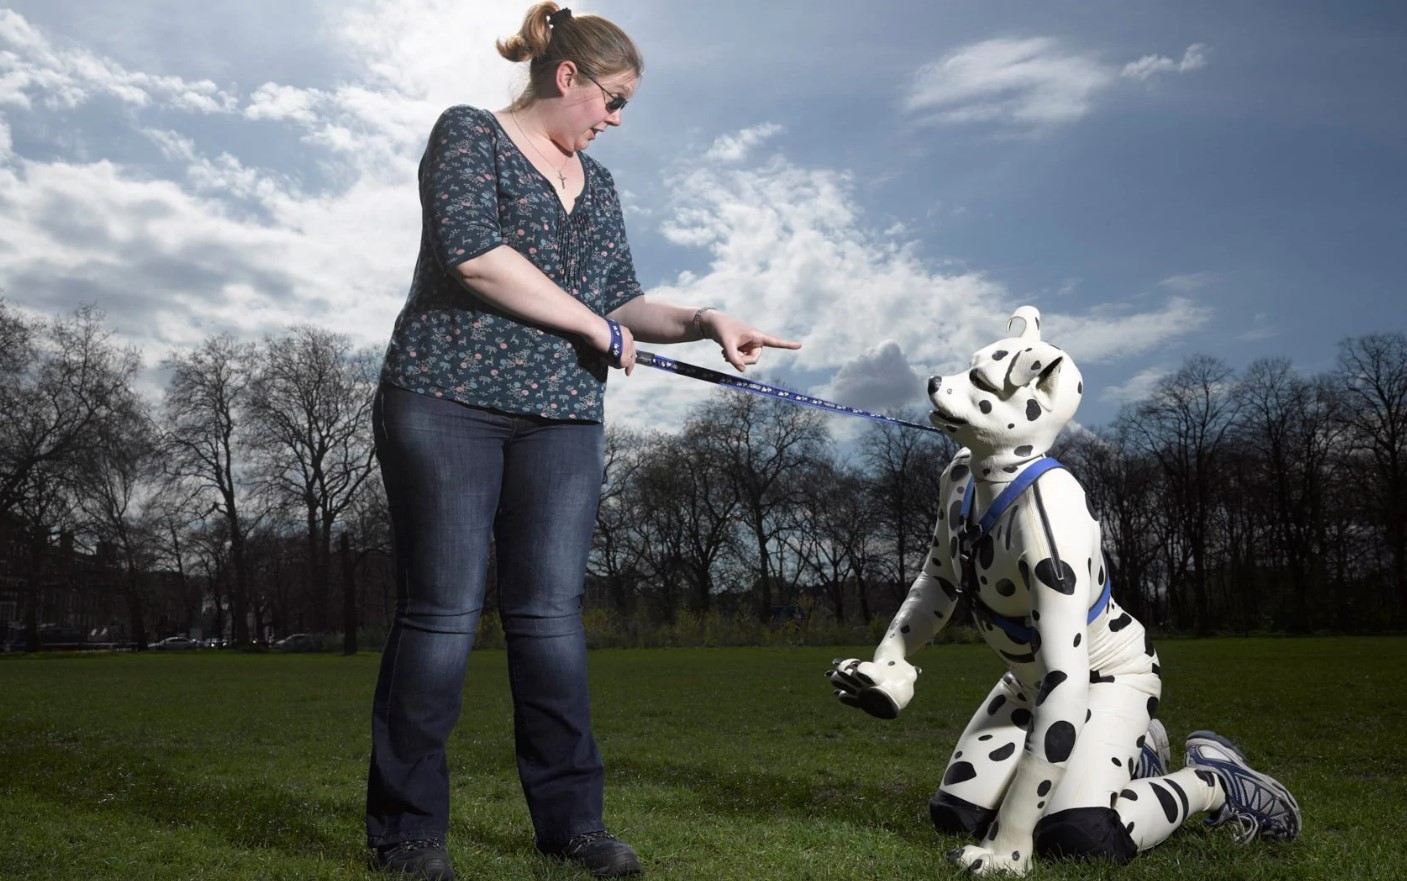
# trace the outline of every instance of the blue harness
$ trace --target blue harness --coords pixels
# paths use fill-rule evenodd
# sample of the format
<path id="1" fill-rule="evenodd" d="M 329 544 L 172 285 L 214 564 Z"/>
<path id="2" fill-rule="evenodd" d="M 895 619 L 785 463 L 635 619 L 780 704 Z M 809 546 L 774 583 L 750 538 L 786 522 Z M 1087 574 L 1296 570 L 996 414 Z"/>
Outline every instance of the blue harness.
<path id="1" fill-rule="evenodd" d="M 970 601 L 973 607 L 989 617 L 992 623 L 1004 631 L 1013 641 L 1023 644 L 1031 644 L 1033 637 L 1033 631 L 1024 624 L 995 612 L 978 598 L 976 568 L 972 556 L 973 547 L 988 534 L 997 521 L 1017 498 L 1042 475 L 1051 469 L 1063 467 L 1056 459 L 1045 457 L 1034 462 L 1019 475 L 1002 491 L 982 518 L 974 524 L 971 518 L 976 482 L 975 477 L 967 486 L 961 508 L 960 522 L 956 524 L 959 541 L 959 557 L 962 571 L 963 593 Z M 1093 623 L 1107 607 L 1111 597 L 1112 578 L 1107 576 L 1107 564 L 1104 589 L 1088 613 L 1087 623 Z"/>

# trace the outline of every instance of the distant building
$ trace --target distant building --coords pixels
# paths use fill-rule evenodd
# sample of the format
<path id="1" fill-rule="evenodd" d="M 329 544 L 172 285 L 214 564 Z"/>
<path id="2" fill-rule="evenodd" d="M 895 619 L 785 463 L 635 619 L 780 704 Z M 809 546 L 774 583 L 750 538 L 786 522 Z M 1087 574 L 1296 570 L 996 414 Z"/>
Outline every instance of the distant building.
<path id="1" fill-rule="evenodd" d="M 0 642 L 13 649 L 26 646 L 26 618 L 31 603 L 35 604 L 42 648 L 74 647 L 93 644 L 125 645 L 134 642 L 127 573 L 119 563 L 114 545 L 100 541 L 91 553 L 76 549 L 72 533 L 62 532 L 55 543 L 49 535 L 36 544 L 32 531 L 18 518 L 0 516 Z M 198 598 L 192 611 L 188 585 L 178 572 L 155 571 L 137 573 L 138 592 L 142 599 L 142 618 L 148 640 L 188 630 L 198 621 Z"/>

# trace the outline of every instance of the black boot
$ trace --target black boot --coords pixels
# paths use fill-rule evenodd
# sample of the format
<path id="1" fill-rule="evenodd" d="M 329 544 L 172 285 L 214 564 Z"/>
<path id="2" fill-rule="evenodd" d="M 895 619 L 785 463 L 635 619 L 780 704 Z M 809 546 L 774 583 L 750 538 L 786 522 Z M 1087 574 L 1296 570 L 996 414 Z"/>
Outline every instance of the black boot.
<path id="1" fill-rule="evenodd" d="M 387 873 L 399 875 L 404 878 L 426 881 L 455 881 L 455 874 L 452 862 L 442 839 L 411 839 L 376 848 L 376 867 Z"/>
<path id="2" fill-rule="evenodd" d="M 550 854 L 586 869 L 598 877 L 618 877 L 640 873 L 643 869 L 633 848 L 605 830 L 580 834 L 573 838 L 559 850 Z"/>

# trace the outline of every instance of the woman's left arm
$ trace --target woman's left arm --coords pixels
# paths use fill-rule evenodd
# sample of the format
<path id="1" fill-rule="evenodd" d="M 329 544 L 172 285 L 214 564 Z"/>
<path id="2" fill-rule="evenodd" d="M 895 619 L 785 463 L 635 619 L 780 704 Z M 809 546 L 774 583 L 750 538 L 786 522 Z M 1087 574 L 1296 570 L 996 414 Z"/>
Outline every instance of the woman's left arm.
<path id="1" fill-rule="evenodd" d="M 747 366 L 758 362 L 763 348 L 799 349 L 801 342 L 787 340 L 765 333 L 740 320 L 713 308 L 700 309 L 651 301 L 644 295 L 635 297 L 611 312 L 609 316 L 628 327 L 637 341 L 652 343 L 674 343 L 710 338 L 721 346 L 723 357 L 741 373 Z"/>

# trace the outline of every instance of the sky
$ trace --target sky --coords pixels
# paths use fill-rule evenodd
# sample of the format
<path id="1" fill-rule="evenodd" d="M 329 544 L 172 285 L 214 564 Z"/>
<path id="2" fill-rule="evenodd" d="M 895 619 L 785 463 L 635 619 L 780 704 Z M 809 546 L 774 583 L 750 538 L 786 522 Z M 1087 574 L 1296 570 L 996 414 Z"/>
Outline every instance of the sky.
<path id="1" fill-rule="evenodd" d="M 620 188 L 638 276 L 650 297 L 694 306 L 713 305 L 804 345 L 799 352 L 768 352 L 758 376 L 862 409 L 924 412 L 926 377 L 963 370 L 972 352 L 1005 335 L 1006 318 L 1023 303 L 1040 309 L 1044 338 L 1065 349 L 1086 377 L 1080 424 L 1103 426 L 1191 355 L 1213 355 L 1238 371 L 1259 357 L 1287 357 L 1306 377 L 1331 369 L 1341 339 L 1407 329 L 1400 264 L 1407 237 L 1407 4 L 1361 0 L 969 0 L 770 0 L 604 0 L 573 12 L 602 14 L 624 28 L 643 50 L 645 74 L 618 127 L 590 147 Z M 415 170 L 433 121 L 454 103 L 501 109 L 522 89 L 523 69 L 498 57 L 493 41 L 515 33 L 529 4 L 479 0 L 214 0 L 13 0 L 0 6 L 0 290 L 9 305 L 42 316 L 96 304 L 120 340 L 142 351 L 152 392 L 162 385 L 161 361 L 219 332 L 254 341 L 302 322 L 348 334 L 357 344 L 383 348 L 407 290 L 420 236 Z M 669 432 L 716 387 L 642 367 L 610 382 L 608 421 Z M 647 347 L 704 367 L 725 367 L 711 343 Z M 855 436 L 861 420 L 829 416 L 837 437 Z"/>

